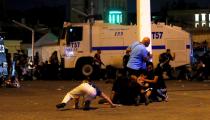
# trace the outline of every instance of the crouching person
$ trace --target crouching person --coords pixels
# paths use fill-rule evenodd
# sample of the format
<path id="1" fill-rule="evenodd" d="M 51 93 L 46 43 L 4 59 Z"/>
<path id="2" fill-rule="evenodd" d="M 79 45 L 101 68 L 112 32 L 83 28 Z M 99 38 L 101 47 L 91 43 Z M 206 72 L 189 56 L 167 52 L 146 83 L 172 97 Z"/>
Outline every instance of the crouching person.
<path id="1" fill-rule="evenodd" d="M 163 69 L 160 65 L 159 63 L 156 68 L 155 70 L 153 64 L 154 63 L 148 63 L 147 66 L 147 77 L 143 79 L 143 81 L 149 83 L 151 88 L 153 88 L 152 93 L 153 98 L 151 99 L 157 99 L 157 97 L 161 98 L 163 102 L 164 101 L 168 101 L 167 88 L 167 87 L 163 78 Z"/>
<path id="2" fill-rule="evenodd" d="M 150 99 L 149 98 L 151 94 L 151 92 L 153 88 L 151 88 L 149 83 L 145 82 L 144 80 L 147 76 L 143 74 L 141 74 L 141 75 L 137 77 L 138 76 L 132 75 L 131 76 L 131 80 L 135 81 L 138 85 L 139 83 L 139 93 L 140 93 L 137 98 L 138 99 L 140 99 L 137 101 L 141 102 L 139 101 L 142 100 L 144 101 L 145 105 L 148 105 L 150 103 Z"/>
<path id="3" fill-rule="evenodd" d="M 135 81 L 141 86 L 142 86 L 141 93 L 144 93 L 145 103 L 145 105 L 148 105 L 151 100 L 154 101 L 160 101 L 161 98 L 161 101 L 168 101 L 167 88 L 164 80 L 162 74 L 163 76 L 163 70 L 159 64 L 158 65 L 156 69 L 155 70 L 152 63 L 148 63 L 147 66 L 147 70 L 146 75 L 141 75 L 138 77 L 134 76 L 130 77 Z"/>
<path id="4" fill-rule="evenodd" d="M 112 107 L 116 107 L 117 105 L 112 103 L 112 102 L 109 97 L 98 88 L 93 82 L 89 81 L 84 81 L 84 82 L 80 84 L 80 85 L 73 89 L 65 95 L 65 96 L 62 102 L 61 103 L 56 105 L 56 106 L 58 109 L 63 108 L 65 107 L 68 101 L 74 99 L 75 101 L 75 108 L 79 108 L 79 99 L 82 95 L 84 98 L 84 105 L 83 110 L 88 110 L 90 109 L 90 105 L 91 101 L 95 99 L 98 95 L 99 96 L 105 99 L 106 99 L 111 106 Z"/>

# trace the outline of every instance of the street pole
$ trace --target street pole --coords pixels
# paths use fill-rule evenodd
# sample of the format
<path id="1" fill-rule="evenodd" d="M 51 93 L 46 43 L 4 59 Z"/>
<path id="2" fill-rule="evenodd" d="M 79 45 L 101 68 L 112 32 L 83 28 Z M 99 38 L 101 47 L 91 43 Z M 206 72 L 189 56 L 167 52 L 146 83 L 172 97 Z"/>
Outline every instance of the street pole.
<path id="1" fill-rule="evenodd" d="M 90 41 L 90 52 L 92 52 L 92 46 L 93 32 L 92 34 L 93 30 L 94 19 L 93 14 L 94 16 L 94 5 L 93 0 L 91 0 L 90 7 L 90 17 L 92 18 L 89 19 L 90 25 L 90 34 L 89 32 L 90 38 L 89 37 Z"/>
<path id="2" fill-rule="evenodd" d="M 145 37 L 149 37 L 151 40 L 151 13 L 150 4 L 150 0 L 136 0 L 137 6 L 137 33 L 139 41 L 140 41 Z M 147 48 L 148 52 L 149 50 L 151 54 L 152 53 L 152 49 L 151 47 L 152 43 L 152 39 L 150 42 L 150 46 L 148 47 Z"/>
<path id="3" fill-rule="evenodd" d="M 91 9 L 90 14 L 91 18 L 90 19 L 91 23 L 94 23 L 94 2 L 95 1 L 91 0 L 90 7 Z"/>
<path id="4" fill-rule="evenodd" d="M 32 32 L 32 62 L 34 66 L 34 44 L 35 40 L 34 42 L 35 36 L 35 31 L 34 30 L 30 31 Z"/>
<path id="5" fill-rule="evenodd" d="M 32 47 L 32 58 L 31 59 L 33 64 L 34 62 L 34 42 L 35 36 L 34 38 L 35 34 L 35 30 L 29 27 L 24 24 L 21 23 L 14 20 L 12 20 L 12 22 L 28 30 L 32 32 L 32 40 L 30 41 L 32 41 L 31 45 L 32 43 L 31 49 Z"/>

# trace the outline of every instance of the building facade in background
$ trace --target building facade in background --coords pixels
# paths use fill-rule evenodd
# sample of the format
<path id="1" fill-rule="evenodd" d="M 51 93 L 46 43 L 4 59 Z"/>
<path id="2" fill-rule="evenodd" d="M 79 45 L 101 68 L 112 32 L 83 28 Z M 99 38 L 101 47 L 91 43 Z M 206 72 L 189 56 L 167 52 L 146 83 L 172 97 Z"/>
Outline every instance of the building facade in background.
<path id="1" fill-rule="evenodd" d="M 104 6 L 105 9 L 104 14 L 105 12 L 104 17 L 104 21 L 108 23 L 119 24 L 126 24 L 127 22 L 127 18 L 128 12 L 127 8 L 128 8 L 127 4 L 127 0 L 105 0 L 104 3 L 105 3 Z"/>
<path id="2" fill-rule="evenodd" d="M 75 10 L 69 9 L 71 11 L 70 14 L 70 21 L 73 22 L 86 22 L 89 17 L 93 17 L 94 15 L 94 19 L 98 20 L 102 20 L 107 23 L 118 24 L 127 24 L 127 14 L 128 16 L 127 8 L 128 8 L 127 4 L 127 0 L 77 0 L 75 1 L 71 0 L 70 4 L 70 8 L 72 8 Z M 93 16 L 91 16 L 91 10 L 93 10 Z M 88 16 L 88 17 L 82 14 L 84 13 L 90 16 Z M 93 6 L 91 6 L 91 1 L 93 4 Z"/>
<path id="3" fill-rule="evenodd" d="M 195 10 L 177 10 L 169 11 L 168 13 L 168 17 L 171 24 L 183 27 L 184 29 L 192 34 L 192 38 L 193 42 L 198 42 L 200 43 L 205 42 L 210 43 L 210 10 L 208 9 L 197 9 Z M 210 47 L 209 45 L 208 47 Z"/>

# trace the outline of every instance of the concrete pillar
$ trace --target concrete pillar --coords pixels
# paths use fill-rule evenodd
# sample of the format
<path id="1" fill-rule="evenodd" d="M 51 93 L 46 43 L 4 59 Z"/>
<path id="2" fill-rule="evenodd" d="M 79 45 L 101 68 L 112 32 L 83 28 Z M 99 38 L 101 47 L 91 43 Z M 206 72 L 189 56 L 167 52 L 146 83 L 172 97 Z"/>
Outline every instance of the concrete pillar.
<path id="1" fill-rule="evenodd" d="M 137 5 L 137 32 L 139 41 L 140 41 L 145 37 L 149 37 L 151 40 L 151 15 L 150 0 L 138 0 L 136 1 Z M 151 54 L 152 52 L 151 46 L 152 44 L 152 40 L 151 43 L 149 47 L 147 48 L 150 52 Z"/>

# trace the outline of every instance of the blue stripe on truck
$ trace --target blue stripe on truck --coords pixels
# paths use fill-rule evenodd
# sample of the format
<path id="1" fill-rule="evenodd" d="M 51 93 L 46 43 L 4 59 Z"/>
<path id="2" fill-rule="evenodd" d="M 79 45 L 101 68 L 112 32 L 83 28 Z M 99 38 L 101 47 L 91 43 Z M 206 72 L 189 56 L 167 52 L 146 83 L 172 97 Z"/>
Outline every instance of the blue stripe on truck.
<path id="1" fill-rule="evenodd" d="M 92 50 L 98 50 L 96 49 L 105 50 L 126 50 L 127 46 L 108 46 L 104 47 L 92 47 Z"/>
<path id="2" fill-rule="evenodd" d="M 158 45 L 160 46 L 156 45 L 158 46 L 152 46 L 152 49 L 165 49 L 165 45 Z"/>
<path id="3" fill-rule="evenodd" d="M 92 47 L 93 52 L 94 51 L 98 49 L 103 50 L 127 50 L 125 49 L 129 46 L 105 46 L 103 47 Z M 152 46 L 153 51 L 154 50 L 157 50 L 166 49 L 166 46 L 164 45 L 156 45 Z M 190 49 L 190 45 L 186 45 L 186 48 L 189 49 Z"/>

